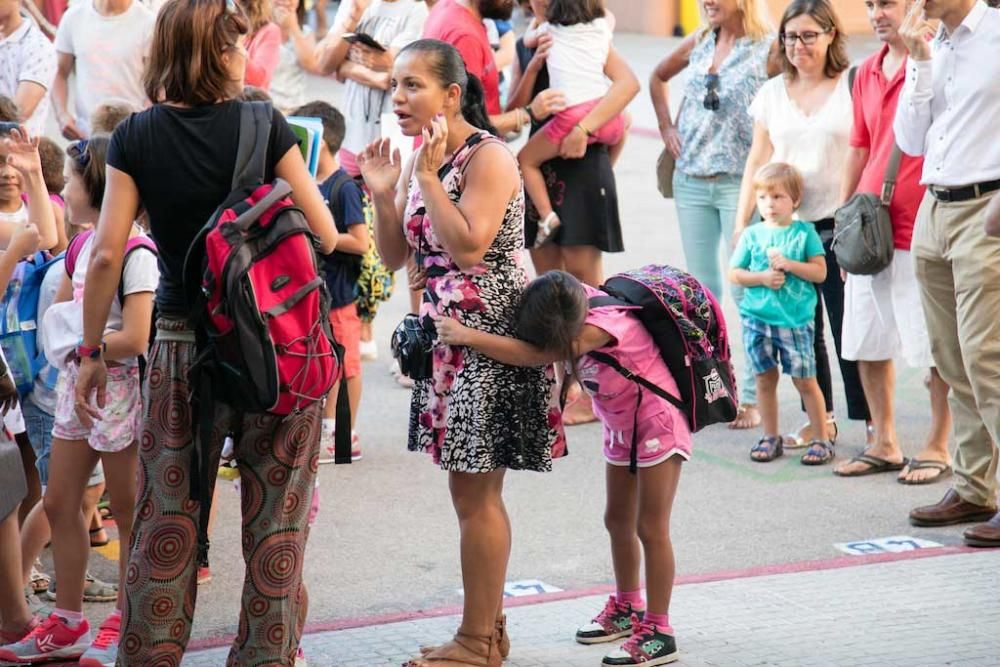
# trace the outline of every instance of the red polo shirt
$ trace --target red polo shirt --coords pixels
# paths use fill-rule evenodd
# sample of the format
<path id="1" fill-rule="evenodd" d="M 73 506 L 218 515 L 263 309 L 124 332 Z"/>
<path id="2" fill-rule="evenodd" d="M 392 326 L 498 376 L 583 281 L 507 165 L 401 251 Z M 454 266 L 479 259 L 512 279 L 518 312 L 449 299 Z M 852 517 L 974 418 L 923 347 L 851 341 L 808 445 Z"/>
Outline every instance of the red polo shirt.
<path id="1" fill-rule="evenodd" d="M 424 25 L 423 37 L 440 40 L 452 45 L 460 52 L 469 73 L 475 75 L 483 83 L 487 112 L 491 115 L 501 114 L 499 87 L 499 76 L 485 27 L 468 9 L 460 5 L 454 0 L 440 0 L 432 9 Z"/>
<path id="2" fill-rule="evenodd" d="M 906 62 L 899 68 L 892 80 L 887 80 L 882 70 L 882 63 L 889 49 L 887 44 L 880 51 L 868 58 L 858 67 L 853 92 L 854 121 L 850 142 L 852 147 L 869 149 L 869 157 L 856 191 L 880 194 L 889 158 L 894 142 L 893 122 L 899 98 L 905 79 Z M 894 194 L 888 208 L 893 225 L 894 247 L 909 251 L 917 212 L 926 188 L 919 184 L 924 161 L 922 157 L 911 157 L 903 154 Z"/>

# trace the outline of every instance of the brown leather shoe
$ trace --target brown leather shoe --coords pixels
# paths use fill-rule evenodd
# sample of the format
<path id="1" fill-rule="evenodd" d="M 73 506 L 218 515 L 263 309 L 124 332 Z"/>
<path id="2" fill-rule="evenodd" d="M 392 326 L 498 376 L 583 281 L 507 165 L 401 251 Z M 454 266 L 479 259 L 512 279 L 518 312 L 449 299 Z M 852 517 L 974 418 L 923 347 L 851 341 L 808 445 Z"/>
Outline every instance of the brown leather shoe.
<path id="1" fill-rule="evenodd" d="M 964 501 L 954 489 L 949 489 L 941 501 L 934 505 L 915 508 L 909 513 L 909 519 L 912 525 L 919 526 L 943 526 L 969 522 L 977 522 L 991 519 L 997 512 L 997 506 L 981 506 Z"/>
<path id="2" fill-rule="evenodd" d="M 1000 547 L 1000 514 L 999 512 L 986 523 L 967 529 L 964 533 L 965 542 L 970 546 L 979 547 Z"/>

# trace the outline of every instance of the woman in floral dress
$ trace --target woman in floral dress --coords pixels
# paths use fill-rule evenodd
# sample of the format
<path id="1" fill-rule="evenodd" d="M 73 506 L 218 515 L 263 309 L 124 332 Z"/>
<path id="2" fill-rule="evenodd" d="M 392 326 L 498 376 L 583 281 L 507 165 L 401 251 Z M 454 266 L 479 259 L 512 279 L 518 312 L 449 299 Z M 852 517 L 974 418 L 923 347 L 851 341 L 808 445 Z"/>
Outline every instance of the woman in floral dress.
<path id="1" fill-rule="evenodd" d="M 516 161 L 505 145 L 491 134 L 480 83 L 467 73 L 457 50 L 441 41 L 422 39 L 401 50 L 393 69 L 393 106 L 405 136 L 422 135 L 423 145 L 404 169 L 386 140 L 375 141 L 358 158 L 376 208 L 375 241 L 388 269 L 401 268 L 412 254 L 419 272 L 411 277 L 411 287 L 425 288 L 420 314 L 426 331 L 434 332 L 433 319 L 452 316 L 469 327 L 511 336 L 514 310 L 527 278 L 522 266 L 524 196 Z M 464 596 L 463 620 L 453 640 L 408 663 L 417 667 L 499 666 L 509 648 L 502 616 L 502 592 L 510 546 L 510 522 L 501 496 L 506 469 L 550 471 L 552 459 L 566 453 L 552 369 L 508 367 L 468 348 L 434 345 L 432 378 L 415 382 L 409 430 L 409 449 L 429 452 L 449 475 L 449 487 L 460 525 Z"/>

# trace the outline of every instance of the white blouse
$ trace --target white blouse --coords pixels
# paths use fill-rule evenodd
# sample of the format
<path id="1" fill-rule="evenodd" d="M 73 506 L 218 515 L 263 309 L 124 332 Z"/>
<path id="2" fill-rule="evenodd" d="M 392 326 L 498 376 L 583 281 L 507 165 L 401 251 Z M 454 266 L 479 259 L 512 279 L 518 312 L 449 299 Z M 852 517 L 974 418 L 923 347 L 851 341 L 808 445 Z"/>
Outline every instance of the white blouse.
<path id="1" fill-rule="evenodd" d="M 853 109 L 846 71 L 841 76 L 835 88 L 821 108 L 807 116 L 789 96 L 784 75 L 775 76 L 763 85 L 750 107 L 750 115 L 768 131 L 774 151 L 770 161 L 787 163 L 799 169 L 804 181 L 803 199 L 797 213 L 799 219 L 814 222 L 832 216 L 841 203 L 839 193 L 843 170 L 849 149 L 849 137 L 852 127 Z"/>

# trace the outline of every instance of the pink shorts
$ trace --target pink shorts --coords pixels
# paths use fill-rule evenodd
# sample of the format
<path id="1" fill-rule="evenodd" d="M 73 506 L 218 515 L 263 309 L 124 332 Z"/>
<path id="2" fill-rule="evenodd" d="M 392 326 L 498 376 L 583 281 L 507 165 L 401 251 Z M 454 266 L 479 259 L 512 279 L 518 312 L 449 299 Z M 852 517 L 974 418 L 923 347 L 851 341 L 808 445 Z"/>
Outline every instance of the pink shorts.
<path id="1" fill-rule="evenodd" d="M 687 461 L 691 456 L 691 437 L 686 424 L 675 422 L 684 418 L 675 411 L 666 410 L 640 421 L 638 425 L 638 433 L 635 442 L 638 452 L 638 467 L 654 466 L 677 454 Z M 629 466 L 634 433 L 631 426 L 624 430 L 615 430 L 604 424 L 604 457 L 609 464 L 619 466 Z"/>
<path id="2" fill-rule="evenodd" d="M 546 138 L 552 143 L 558 145 L 572 130 L 601 100 L 595 99 L 568 108 L 555 114 L 542 128 Z M 618 144 L 623 138 L 625 126 L 625 117 L 622 112 L 595 131 L 592 128 L 588 143 L 601 143 L 609 145 Z"/>
<path id="3" fill-rule="evenodd" d="M 138 366 L 111 366 L 107 371 L 106 402 L 100 420 L 95 420 L 91 429 L 82 425 L 75 412 L 75 388 L 78 372 L 78 364 L 70 363 L 60 375 L 56 389 L 58 397 L 52 433 L 53 437 L 65 440 L 86 440 L 94 451 L 115 453 L 121 451 L 137 440 L 141 432 L 142 412 Z"/>

